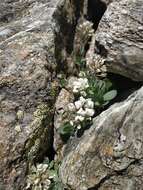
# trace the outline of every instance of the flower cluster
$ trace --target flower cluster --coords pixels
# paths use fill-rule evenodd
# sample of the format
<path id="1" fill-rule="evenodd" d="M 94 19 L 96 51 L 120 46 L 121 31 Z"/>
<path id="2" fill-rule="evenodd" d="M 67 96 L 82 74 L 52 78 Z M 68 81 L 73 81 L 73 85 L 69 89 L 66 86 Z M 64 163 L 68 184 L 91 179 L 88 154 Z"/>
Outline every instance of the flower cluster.
<path id="1" fill-rule="evenodd" d="M 91 120 L 94 115 L 95 111 L 94 110 L 94 103 L 90 98 L 86 99 L 82 96 L 80 96 L 79 100 L 75 101 L 74 103 L 70 103 L 68 106 L 68 110 L 73 113 L 75 114 L 75 116 L 73 120 L 71 121 L 70 122 L 71 125 L 76 126 L 77 126 L 77 129 L 79 129 L 83 126 L 81 126 L 82 122 L 84 122 L 86 120 Z"/>
<path id="2" fill-rule="evenodd" d="M 80 78 L 76 79 L 73 83 L 73 93 L 78 93 L 83 94 L 83 91 L 89 87 L 88 80 L 87 78 Z"/>
<path id="3" fill-rule="evenodd" d="M 48 164 L 37 164 L 36 166 L 32 166 L 30 171 L 30 175 L 29 173 L 27 180 L 27 185 L 26 190 L 30 190 L 28 189 L 35 190 L 48 190 L 50 186 L 51 183 L 50 178 L 52 176 L 49 176 L 48 171 Z"/>
<path id="4" fill-rule="evenodd" d="M 74 47 L 74 55 L 77 59 L 77 55 L 79 58 L 79 56 L 83 57 L 83 54 L 85 50 L 84 49 L 85 45 L 89 42 L 88 41 L 94 32 L 93 25 L 94 24 L 84 19 L 79 19 L 79 22 L 78 22 L 75 34 Z"/>
<path id="5" fill-rule="evenodd" d="M 93 55 L 91 56 L 93 57 L 87 56 L 86 59 L 86 65 L 90 71 L 91 72 L 95 74 L 97 74 L 95 75 L 101 78 L 105 78 L 107 75 L 107 69 L 105 63 L 105 59 L 104 59 L 100 56 L 96 54 L 95 54 Z"/>
<path id="6" fill-rule="evenodd" d="M 52 161 L 50 162 L 48 158 L 45 158 L 43 162 L 42 163 L 38 163 L 35 165 L 29 165 L 29 171 L 27 177 L 27 185 L 24 190 L 40 190 L 59 189 L 64 190 L 63 184 L 61 182 L 59 178 L 58 171 L 59 167 L 59 163 L 54 161 Z"/>
<path id="7" fill-rule="evenodd" d="M 87 41 L 90 36 L 92 36 L 93 32 L 94 34 L 93 23 L 90 22 L 86 20 L 86 21 L 83 22 L 78 25 L 77 29 L 77 33 L 80 35 L 80 39 L 84 41 L 85 39 Z"/>
<path id="8" fill-rule="evenodd" d="M 61 136 L 69 137 L 77 132 L 78 129 L 85 128 L 92 124 L 92 120 L 95 115 L 106 106 L 112 99 L 116 97 L 117 91 L 112 89 L 112 83 L 106 79 L 106 71 L 105 60 L 100 56 L 95 54 L 95 36 L 93 27 L 93 23 L 92 23 L 83 19 L 79 19 L 75 33 L 73 53 L 73 61 L 77 67 L 77 71 L 81 71 L 77 77 L 70 77 L 68 81 L 68 85 L 67 87 L 69 91 L 71 91 L 74 96 L 72 102 L 68 104 L 67 109 L 65 109 L 63 116 L 63 122 L 60 128 L 59 132 Z M 85 48 L 91 36 L 92 38 L 89 50 L 87 54 Z M 97 79 L 101 76 L 101 80 Z M 78 131 L 79 133 L 83 131 Z M 85 58 L 85 54 L 86 52 L 86 56 Z"/>

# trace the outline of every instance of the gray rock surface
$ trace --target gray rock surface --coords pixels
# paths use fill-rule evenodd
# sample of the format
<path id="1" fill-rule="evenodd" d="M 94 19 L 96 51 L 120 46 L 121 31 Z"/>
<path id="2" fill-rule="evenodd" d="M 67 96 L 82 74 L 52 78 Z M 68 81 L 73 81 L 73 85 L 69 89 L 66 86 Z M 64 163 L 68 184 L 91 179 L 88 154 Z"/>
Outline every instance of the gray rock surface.
<path id="1" fill-rule="evenodd" d="M 136 81 L 143 81 L 143 39 L 143 0 L 121 0 L 119 1 L 111 1 L 107 8 L 107 9 L 102 19 L 96 32 L 96 42 L 99 54 L 106 58 L 105 62 L 109 72 L 116 73 L 128 77 Z"/>
<path id="2" fill-rule="evenodd" d="M 87 1 L 63 0 L 4 0 L 0 2 L 0 190 L 23 190 L 25 185 L 25 181 L 29 165 L 42 158 L 45 153 L 47 154 L 53 142 L 53 124 L 54 106 L 59 88 L 59 82 L 55 75 L 61 71 L 68 72 L 72 75 L 71 63 L 70 59 L 73 51 L 74 46 L 76 26 L 80 17 L 84 11 L 84 5 L 87 5 Z M 60 170 L 62 181 L 73 189 L 80 190 L 85 190 L 89 188 L 103 190 L 107 189 L 114 190 L 126 189 L 131 190 L 141 190 L 143 181 L 142 142 L 143 132 L 142 134 L 143 119 L 140 111 L 143 107 L 142 101 L 143 95 L 143 89 L 141 89 L 131 96 L 127 101 L 116 104 L 103 113 L 94 120 L 94 125 L 85 134 L 81 139 L 77 139 L 67 146 L 66 151 L 66 156 Z M 120 0 L 116 1 L 108 0 L 101 0 L 109 5 L 95 36 L 97 44 L 101 45 L 99 54 L 105 61 L 108 71 L 117 73 L 131 78 L 138 81 L 143 81 L 143 67 L 142 62 L 143 48 L 142 43 L 143 25 L 142 0 Z M 64 98 L 67 92 L 64 92 L 62 98 L 63 102 L 57 102 L 56 112 L 69 102 Z M 61 116 L 55 115 L 55 130 L 58 129 Z M 60 142 L 55 132 L 55 149 L 59 148 Z M 72 98 L 71 94 L 66 96 Z"/>
<path id="3" fill-rule="evenodd" d="M 54 33 L 52 28 L 54 23 L 52 17 L 58 6 L 59 0 L 43 0 L 39 1 L 35 0 L 21 0 L 9 1 L 5 0 L 0 2 L 0 167 L 0 190 L 16 190 L 23 189 L 26 174 L 29 163 L 33 163 L 33 161 L 38 160 L 50 147 L 52 142 L 51 139 L 52 130 L 51 121 L 53 113 L 50 109 L 50 105 L 54 103 L 54 96 L 53 94 L 56 90 L 56 80 L 53 81 L 54 73 L 56 68 L 55 53 Z"/>
<path id="4" fill-rule="evenodd" d="M 74 98 L 74 95 L 72 93 L 65 89 L 62 89 L 59 94 L 56 101 L 55 106 L 54 123 L 54 143 L 53 145 L 56 152 L 57 158 L 55 158 L 60 160 L 62 159 L 62 155 L 64 143 L 61 138 L 59 132 L 58 134 L 58 130 L 67 120 L 65 118 L 64 114 L 68 109 L 68 104 L 72 102 Z"/>
<path id="5" fill-rule="evenodd" d="M 65 158 L 62 163 L 60 170 L 60 175 L 63 182 L 65 184 L 69 187 L 74 190 L 88 190 L 86 189 L 95 190 L 93 189 L 106 190 L 108 189 L 113 190 L 142 190 L 143 178 L 143 116 L 142 112 L 143 108 L 143 87 L 131 95 L 128 99 L 122 102 L 115 104 L 95 118 L 93 122 L 93 126 L 89 129 L 79 141 L 77 144 L 73 141 L 68 145 L 69 147 L 65 153 Z"/>
<path id="6" fill-rule="evenodd" d="M 50 148 L 53 142 L 53 125 L 54 105 L 59 88 L 59 82 L 55 75 L 63 68 L 61 64 L 65 56 L 67 51 L 72 51 L 73 38 L 77 20 L 80 16 L 83 1 L 57 0 L 4 0 L 0 2 L 0 167 L 0 190 L 17 190 L 24 189 L 26 175 L 28 166 L 39 160 L 41 160 L 45 154 L 47 155 Z"/>

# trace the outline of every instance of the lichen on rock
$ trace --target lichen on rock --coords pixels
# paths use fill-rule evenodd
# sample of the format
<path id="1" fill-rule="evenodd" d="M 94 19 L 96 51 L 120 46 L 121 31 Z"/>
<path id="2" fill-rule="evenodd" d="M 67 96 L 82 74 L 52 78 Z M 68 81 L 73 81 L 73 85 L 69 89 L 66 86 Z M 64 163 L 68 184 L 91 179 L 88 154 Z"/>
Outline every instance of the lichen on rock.
<path id="1" fill-rule="evenodd" d="M 27 153 L 28 159 L 28 160 L 33 162 L 34 161 L 40 159 L 40 158 L 52 145 L 52 136 L 51 138 L 52 132 L 52 117 L 53 113 L 47 105 L 43 104 L 39 106 L 38 107 L 34 113 L 34 119 L 32 123 L 28 126 L 26 127 L 28 131 L 32 130 L 32 132 L 28 139 L 28 140 L 25 145 L 25 149 Z"/>

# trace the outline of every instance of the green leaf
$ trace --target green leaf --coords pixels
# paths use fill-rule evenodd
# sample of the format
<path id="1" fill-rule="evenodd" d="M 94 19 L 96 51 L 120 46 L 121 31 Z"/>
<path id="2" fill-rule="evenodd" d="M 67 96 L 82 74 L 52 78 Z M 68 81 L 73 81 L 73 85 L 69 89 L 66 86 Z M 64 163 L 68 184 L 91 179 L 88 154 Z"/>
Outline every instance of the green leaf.
<path id="1" fill-rule="evenodd" d="M 58 129 L 58 133 L 60 134 L 62 141 L 66 143 L 70 137 L 74 132 L 74 126 L 72 126 L 69 122 L 65 122 L 67 123 L 63 123 L 65 124 Z"/>
<path id="2" fill-rule="evenodd" d="M 52 179 L 57 177 L 57 175 L 58 175 L 56 170 L 51 170 L 47 173 L 49 174 L 49 178 Z"/>
<path id="3" fill-rule="evenodd" d="M 76 64 L 80 66 L 82 65 L 82 58 L 81 57 L 77 57 L 76 60 Z"/>
<path id="4" fill-rule="evenodd" d="M 53 184 L 52 184 L 49 189 L 50 190 L 64 190 L 64 188 L 62 184 L 63 183 L 58 182 Z"/>
<path id="5" fill-rule="evenodd" d="M 105 94 L 104 95 L 103 97 L 104 101 L 109 101 L 113 99 L 117 96 L 117 91 L 116 90 L 112 90 L 110 91 Z"/>
<path id="6" fill-rule="evenodd" d="M 54 166 L 54 161 L 52 160 L 49 165 L 49 169 L 52 169 Z"/>
<path id="7" fill-rule="evenodd" d="M 104 106 L 108 105 L 110 101 L 106 101 L 105 104 L 104 102 L 102 106 Z"/>
<path id="8" fill-rule="evenodd" d="M 94 92 L 91 90 L 90 90 L 87 92 L 91 95 L 94 95 Z"/>
<path id="9" fill-rule="evenodd" d="M 96 101 L 95 103 L 95 107 L 96 105 L 97 107 L 102 105 L 100 103 Z"/>
<path id="10" fill-rule="evenodd" d="M 104 81 L 106 82 L 106 90 L 108 91 L 112 86 L 112 82 L 108 80 Z"/>
<path id="11" fill-rule="evenodd" d="M 65 88 L 64 87 L 66 86 L 67 82 L 66 80 L 62 78 L 60 81 L 61 87 Z"/>
<path id="12" fill-rule="evenodd" d="M 45 161 L 44 159 L 43 164 L 48 164 L 49 166 L 50 160 L 49 162 L 49 158 L 45 158 Z"/>
<path id="13" fill-rule="evenodd" d="M 58 131 L 61 135 L 65 135 L 70 134 L 73 132 L 74 128 L 71 124 L 67 122 L 68 123 L 66 123 L 58 129 Z"/>

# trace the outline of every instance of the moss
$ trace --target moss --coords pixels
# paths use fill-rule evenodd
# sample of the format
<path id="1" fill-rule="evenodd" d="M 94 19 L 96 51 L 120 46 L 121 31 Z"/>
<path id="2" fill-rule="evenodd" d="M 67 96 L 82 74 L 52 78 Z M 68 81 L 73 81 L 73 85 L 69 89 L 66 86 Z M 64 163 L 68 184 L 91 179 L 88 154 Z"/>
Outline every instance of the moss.
<path id="1" fill-rule="evenodd" d="M 43 119 L 47 118 L 47 117 L 49 114 L 51 110 L 50 109 L 46 104 L 43 104 L 39 105 L 33 115 L 34 115 L 35 119 L 37 119 L 37 118 L 41 121 L 43 121 Z"/>
<path id="2" fill-rule="evenodd" d="M 34 119 L 32 123 L 28 126 L 29 130 L 33 130 L 31 132 L 31 136 L 30 136 L 28 141 L 25 146 L 25 147 L 27 158 L 30 162 L 32 162 L 40 158 L 43 153 L 51 146 L 51 129 L 52 131 L 51 123 L 53 116 L 53 110 L 51 110 L 46 104 L 43 104 L 39 105 L 33 115 L 34 115 Z"/>

